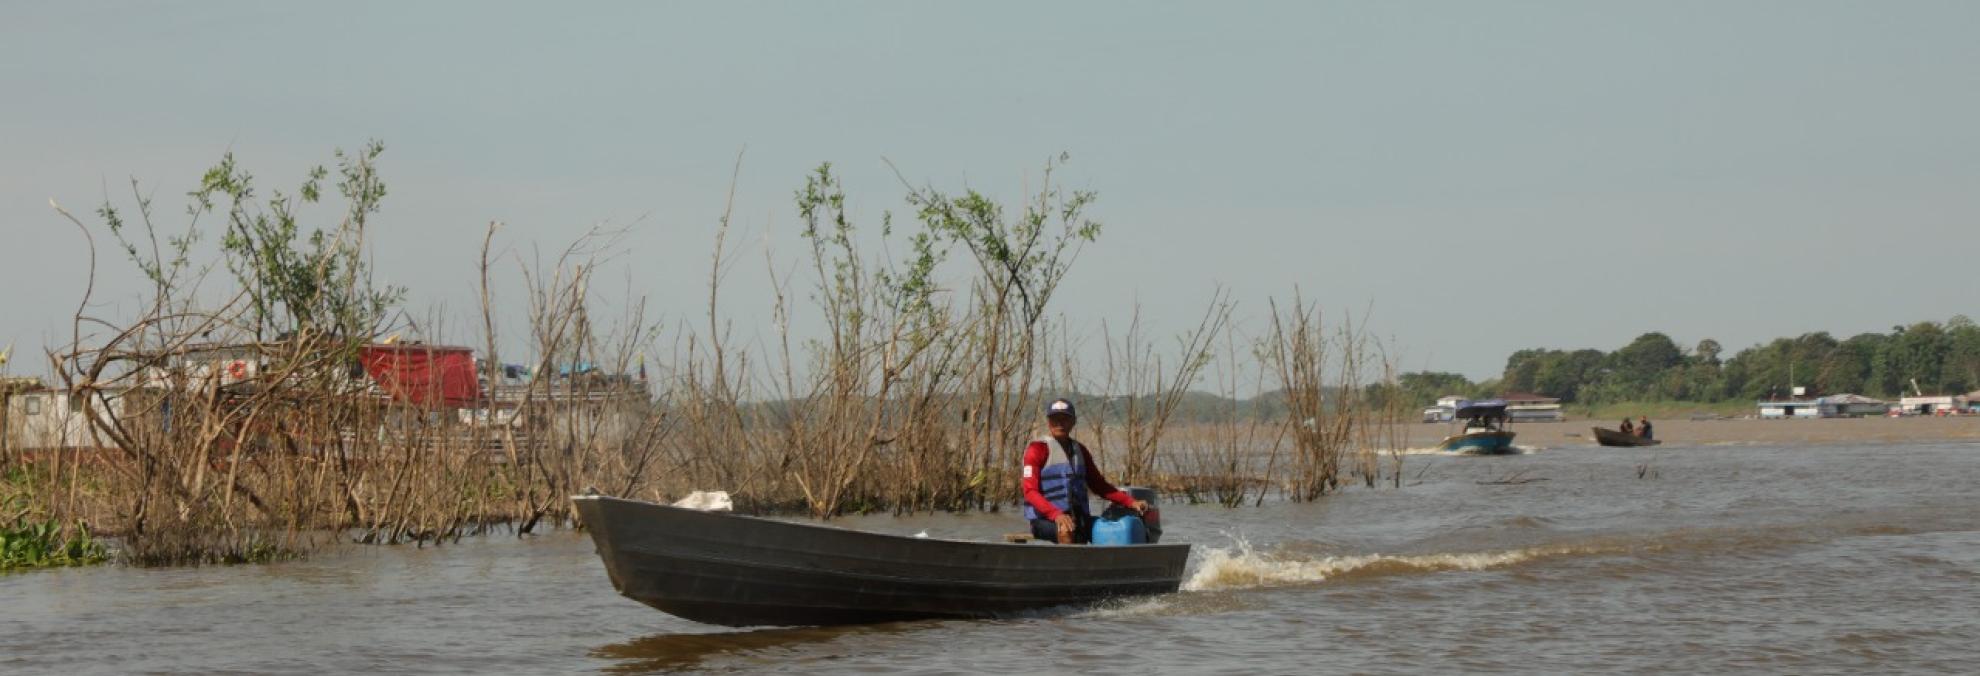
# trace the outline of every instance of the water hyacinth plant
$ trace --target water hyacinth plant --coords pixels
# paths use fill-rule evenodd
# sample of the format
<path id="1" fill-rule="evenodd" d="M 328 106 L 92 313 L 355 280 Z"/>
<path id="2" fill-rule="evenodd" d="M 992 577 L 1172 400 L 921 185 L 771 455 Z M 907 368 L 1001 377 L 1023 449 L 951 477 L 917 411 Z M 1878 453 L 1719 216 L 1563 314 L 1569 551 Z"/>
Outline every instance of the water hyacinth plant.
<path id="1" fill-rule="evenodd" d="M 30 521 L 23 517 L 17 517 L 10 525 L 0 525 L 0 570 L 91 565 L 107 561 L 110 557 L 107 548 L 92 536 L 85 525 L 77 524 L 71 530 L 54 521 Z"/>

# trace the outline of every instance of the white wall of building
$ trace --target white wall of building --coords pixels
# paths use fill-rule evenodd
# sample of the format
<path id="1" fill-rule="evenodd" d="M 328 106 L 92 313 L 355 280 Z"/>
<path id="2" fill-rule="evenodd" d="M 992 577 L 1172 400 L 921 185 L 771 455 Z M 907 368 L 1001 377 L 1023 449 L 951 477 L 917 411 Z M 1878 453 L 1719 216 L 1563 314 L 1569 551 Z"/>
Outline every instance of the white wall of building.
<path id="1" fill-rule="evenodd" d="M 1813 402 L 1763 402 L 1758 405 L 1760 418 L 1815 418 L 1819 416 L 1819 406 Z"/>
<path id="2" fill-rule="evenodd" d="M 13 394 L 7 398 L 6 434 L 9 448 L 24 449 L 83 448 L 97 446 L 87 420 L 80 412 L 80 400 L 71 398 L 69 392 L 56 390 L 40 390 Z M 96 410 L 98 418 L 108 422 L 121 407 L 121 399 L 111 399 L 107 410 L 100 406 Z"/>

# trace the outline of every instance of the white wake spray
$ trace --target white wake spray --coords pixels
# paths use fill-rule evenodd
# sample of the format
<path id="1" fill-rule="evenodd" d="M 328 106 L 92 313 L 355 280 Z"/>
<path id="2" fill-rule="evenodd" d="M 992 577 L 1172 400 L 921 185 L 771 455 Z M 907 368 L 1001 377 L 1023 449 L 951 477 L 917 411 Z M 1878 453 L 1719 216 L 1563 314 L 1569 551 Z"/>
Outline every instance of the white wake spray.
<path id="1" fill-rule="evenodd" d="M 1415 447 L 1402 449 L 1396 453 L 1405 456 L 1436 455 L 1470 455 L 1470 453 L 1459 453 L 1455 454 L 1435 446 Z M 1516 455 L 1536 453 L 1544 449 L 1536 446 L 1514 444 L 1509 450 L 1495 455 Z M 1387 454 L 1389 451 L 1382 451 L 1381 454 Z"/>
<path id="2" fill-rule="evenodd" d="M 1187 591 L 1208 591 L 1308 584 L 1351 575 L 1420 573 L 1462 570 L 1471 571 L 1507 566 L 1546 557 L 1582 553 L 1599 553 L 1601 548 L 1558 546 L 1542 547 L 1495 552 L 1392 555 L 1377 554 L 1330 556 L 1315 558 L 1283 557 L 1256 551 L 1243 538 L 1235 538 L 1232 548 L 1206 548 L 1197 569 L 1181 587 Z"/>

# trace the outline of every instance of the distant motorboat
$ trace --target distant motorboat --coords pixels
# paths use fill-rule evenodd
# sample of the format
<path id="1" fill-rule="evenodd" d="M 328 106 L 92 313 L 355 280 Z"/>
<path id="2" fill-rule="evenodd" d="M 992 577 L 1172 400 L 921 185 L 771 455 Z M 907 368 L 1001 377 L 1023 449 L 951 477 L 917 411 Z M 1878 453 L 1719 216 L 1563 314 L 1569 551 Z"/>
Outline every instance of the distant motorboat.
<path id="1" fill-rule="evenodd" d="M 1469 430 L 1464 432 L 1446 437 L 1436 448 L 1441 451 L 1455 453 L 1496 454 L 1508 453 L 1513 451 L 1512 441 L 1517 433 L 1501 430 Z"/>
<path id="2" fill-rule="evenodd" d="M 1517 434 L 1505 428 L 1509 421 L 1504 400 L 1464 401 L 1455 412 L 1454 419 L 1464 421 L 1460 431 L 1445 438 L 1436 448 L 1441 451 L 1454 453 L 1497 454 L 1509 453 L 1513 450 L 1512 441 Z"/>
<path id="3" fill-rule="evenodd" d="M 1662 441 L 1616 430 L 1598 427 L 1592 428 L 1598 444 L 1603 446 L 1618 447 L 1637 447 L 1658 445 Z"/>

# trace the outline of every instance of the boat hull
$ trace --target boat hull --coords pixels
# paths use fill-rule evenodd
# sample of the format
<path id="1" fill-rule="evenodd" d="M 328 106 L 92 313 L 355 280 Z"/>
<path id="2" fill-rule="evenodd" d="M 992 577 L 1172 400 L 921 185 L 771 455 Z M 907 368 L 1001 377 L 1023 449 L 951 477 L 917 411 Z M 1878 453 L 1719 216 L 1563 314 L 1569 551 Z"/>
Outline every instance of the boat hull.
<path id="1" fill-rule="evenodd" d="M 1487 432 L 1468 432 L 1447 437 L 1438 445 L 1438 450 L 1455 453 L 1494 454 L 1509 453 L 1513 450 L 1512 441 L 1517 434 L 1510 431 L 1491 431 Z"/>
<path id="2" fill-rule="evenodd" d="M 967 542 L 896 536 L 686 509 L 600 496 L 581 496 L 573 499 L 617 590 L 625 596 L 687 620 L 731 626 L 856 624 L 921 619 L 1006 617 L 1031 610 L 1092 603 L 1112 598 L 1175 592 L 1179 588 L 1189 545 L 1144 545 L 1109 547 Z"/>
<path id="3" fill-rule="evenodd" d="M 1593 427 L 1592 430 L 1598 444 L 1603 446 L 1620 447 L 1633 447 L 1654 446 L 1660 444 L 1660 440 L 1650 439 L 1605 428 Z"/>

